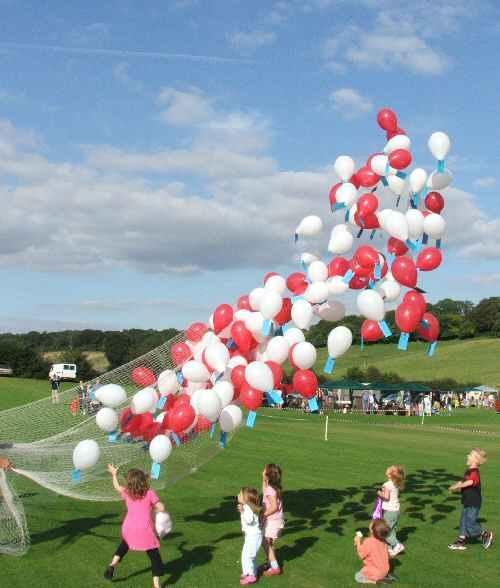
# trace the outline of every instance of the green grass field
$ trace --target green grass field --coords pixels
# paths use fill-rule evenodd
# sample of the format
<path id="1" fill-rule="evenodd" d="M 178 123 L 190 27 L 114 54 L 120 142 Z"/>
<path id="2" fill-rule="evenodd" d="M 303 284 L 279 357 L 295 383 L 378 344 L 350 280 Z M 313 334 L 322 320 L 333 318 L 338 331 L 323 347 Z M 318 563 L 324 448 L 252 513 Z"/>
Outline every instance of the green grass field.
<path id="1" fill-rule="evenodd" d="M 409 471 L 407 489 L 402 496 L 401 537 L 408 551 L 393 562 L 401 586 L 499 586 L 498 544 L 488 551 L 475 544 L 466 552 L 451 552 L 445 546 L 456 535 L 460 510 L 459 499 L 446 489 L 463 472 L 465 455 L 474 445 L 486 448 L 490 459 L 483 469 L 483 519 L 489 528 L 500 530 L 500 415 L 476 409 L 461 409 L 453 417 L 431 417 L 420 427 L 418 419 L 399 417 L 330 417 L 329 440 L 324 442 L 324 417 L 297 412 L 261 411 L 254 431 L 242 427 L 227 449 L 193 475 L 160 493 L 174 519 L 174 532 L 162 543 L 162 554 L 166 564 L 165 586 L 221 588 L 238 585 L 240 570 L 239 558 L 242 540 L 234 499 L 241 485 L 258 485 L 263 465 L 270 460 L 280 463 L 284 469 L 285 505 L 287 526 L 278 550 L 285 570 L 284 576 L 260 580 L 262 586 L 307 587 L 354 586 L 353 575 L 360 567 L 352 545 L 354 531 L 368 527 L 376 489 L 384 480 L 384 469 L 392 463 L 403 463 Z M 62 498 L 24 480 L 13 479 L 26 507 L 32 542 L 31 550 L 23 558 L 1 556 L 2 586 L 17 588 L 28 586 L 98 587 L 107 585 L 101 576 L 118 542 L 123 511 L 121 503 L 92 503 Z M 115 583 L 122 588 L 151 586 L 147 556 L 132 552 L 118 570 Z M 0 409 L 47 393 L 47 383 L 0 379 Z"/>

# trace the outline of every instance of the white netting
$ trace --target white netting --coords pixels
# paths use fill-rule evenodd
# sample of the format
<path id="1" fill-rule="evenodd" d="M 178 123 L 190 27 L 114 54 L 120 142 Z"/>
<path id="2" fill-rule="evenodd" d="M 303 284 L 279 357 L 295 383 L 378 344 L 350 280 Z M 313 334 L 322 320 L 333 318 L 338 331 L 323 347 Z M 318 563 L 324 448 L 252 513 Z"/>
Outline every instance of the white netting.
<path id="1" fill-rule="evenodd" d="M 0 470 L 0 554 L 21 556 L 28 551 L 30 543 L 30 540 L 22 503 L 7 479 L 4 470 Z"/>
<path id="2" fill-rule="evenodd" d="M 122 471 L 132 467 L 138 467 L 148 471 L 151 467 L 151 460 L 144 443 L 139 441 L 110 443 L 106 434 L 97 427 L 94 414 L 84 414 L 81 410 L 71 411 L 78 396 L 78 386 L 60 393 L 60 404 L 53 404 L 50 397 L 24 405 L 0 412 L 0 453 L 7 455 L 16 466 L 16 472 L 57 493 L 78 499 L 102 501 L 115 500 L 120 498 L 113 489 L 106 468 L 109 462 L 122 467 Z M 163 467 L 160 479 L 153 482 L 153 487 L 158 489 L 171 484 L 195 471 L 218 453 L 220 446 L 217 440 L 205 432 L 189 436 L 189 441 L 175 448 Z M 114 383 L 122 386 L 130 397 L 140 388 L 131 380 L 131 374 L 135 367 L 147 367 L 157 375 L 166 369 L 174 369 L 169 350 L 174 343 L 186 340 L 183 333 L 173 339 L 129 363 L 112 370 L 89 382 L 90 385 Z M 93 439 L 99 444 L 101 452 L 98 464 L 90 470 L 82 472 L 82 480 L 78 483 L 72 482 L 72 456 L 75 446 L 84 439 Z"/>

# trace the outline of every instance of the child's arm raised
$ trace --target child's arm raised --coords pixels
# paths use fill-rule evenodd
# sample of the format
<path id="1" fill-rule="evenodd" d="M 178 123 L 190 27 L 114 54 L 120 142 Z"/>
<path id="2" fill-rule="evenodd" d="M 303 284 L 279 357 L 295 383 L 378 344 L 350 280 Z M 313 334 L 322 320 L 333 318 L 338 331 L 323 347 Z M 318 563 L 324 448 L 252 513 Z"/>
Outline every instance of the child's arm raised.
<path id="1" fill-rule="evenodd" d="M 119 493 L 123 493 L 124 489 L 119 483 L 117 478 L 118 468 L 119 467 L 116 467 L 112 464 L 108 464 L 108 471 L 112 476 L 112 481 L 114 489 Z"/>

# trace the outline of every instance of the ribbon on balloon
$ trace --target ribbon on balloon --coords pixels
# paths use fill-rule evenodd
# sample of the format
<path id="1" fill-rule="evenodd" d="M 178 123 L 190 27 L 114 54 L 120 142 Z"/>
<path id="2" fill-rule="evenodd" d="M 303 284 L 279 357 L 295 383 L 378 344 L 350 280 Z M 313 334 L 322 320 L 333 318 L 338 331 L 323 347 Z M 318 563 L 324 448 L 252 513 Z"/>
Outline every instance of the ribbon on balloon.
<path id="1" fill-rule="evenodd" d="M 436 350 L 438 342 L 437 341 L 433 341 L 429 346 L 428 348 L 427 355 L 431 358 L 434 354 Z"/>
<path id="2" fill-rule="evenodd" d="M 311 412 L 315 412 L 319 411 L 319 407 L 316 396 L 315 398 L 314 396 L 313 398 L 309 399 L 308 404 L 309 404 L 309 408 Z"/>
<path id="3" fill-rule="evenodd" d="M 224 449 L 225 448 L 227 447 L 227 432 L 223 431 L 221 431 L 220 436 L 220 447 Z"/>
<path id="4" fill-rule="evenodd" d="M 249 411 L 246 422 L 246 426 L 250 428 L 253 428 L 255 425 L 257 414 L 255 411 Z"/>
<path id="5" fill-rule="evenodd" d="M 408 348 L 410 333 L 402 332 L 399 339 L 398 345 L 398 349 L 406 351 Z"/>
<path id="6" fill-rule="evenodd" d="M 179 384 L 182 385 L 184 382 L 184 377 L 181 370 L 180 372 L 180 370 L 176 372 L 176 377 Z"/>
<path id="7" fill-rule="evenodd" d="M 108 434 L 108 442 L 114 443 L 118 442 L 119 435 L 119 431 L 117 430 L 113 431 Z"/>
<path id="8" fill-rule="evenodd" d="M 325 363 L 324 368 L 324 373 L 331 374 L 333 371 L 335 367 L 336 359 L 330 356 L 329 356 Z"/>
<path id="9" fill-rule="evenodd" d="M 392 332 L 389 326 L 385 320 L 381 320 L 383 321 L 379 321 L 378 324 L 385 338 L 392 336 Z"/>
<path id="10" fill-rule="evenodd" d="M 81 473 L 80 469 L 76 469 L 76 468 L 72 470 L 72 481 L 75 483 L 79 483 L 81 480 Z"/>
<path id="11" fill-rule="evenodd" d="M 440 173 L 444 173 L 445 171 L 445 160 L 438 160 L 437 163 L 437 172 Z"/>
<path id="12" fill-rule="evenodd" d="M 160 476 L 161 468 L 161 464 L 156 462 L 153 462 L 151 468 L 151 478 L 155 480 L 158 480 Z"/>
<path id="13" fill-rule="evenodd" d="M 157 409 L 162 410 L 166 404 L 167 398 L 166 396 L 160 396 L 157 403 Z"/>
<path id="14" fill-rule="evenodd" d="M 272 333 L 273 324 L 271 320 L 266 320 L 268 319 L 264 320 L 262 330 L 262 334 L 265 336 L 270 336 Z"/>
<path id="15" fill-rule="evenodd" d="M 172 431 L 170 435 L 172 439 L 178 448 L 181 444 L 181 443 L 180 439 L 176 433 Z"/>
<path id="16" fill-rule="evenodd" d="M 214 436 L 216 428 L 216 423 L 213 423 L 210 429 L 209 436 L 212 439 Z"/>
<path id="17" fill-rule="evenodd" d="M 349 283 L 353 277 L 354 275 L 354 274 L 353 270 L 349 269 L 345 274 L 342 279 L 343 282 L 345 283 Z"/>

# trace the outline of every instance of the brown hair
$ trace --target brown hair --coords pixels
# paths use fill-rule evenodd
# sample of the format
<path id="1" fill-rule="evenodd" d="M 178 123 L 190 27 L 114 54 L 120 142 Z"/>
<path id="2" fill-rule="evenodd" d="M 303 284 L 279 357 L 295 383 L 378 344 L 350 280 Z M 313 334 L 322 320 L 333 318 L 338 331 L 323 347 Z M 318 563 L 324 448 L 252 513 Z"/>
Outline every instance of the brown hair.
<path id="1" fill-rule="evenodd" d="M 282 471 L 279 465 L 274 464 L 266 464 L 264 471 L 265 471 L 265 476 L 267 480 L 267 484 L 273 488 L 276 491 L 278 500 L 282 500 L 282 485 L 281 481 L 282 475 Z"/>
<path id="2" fill-rule="evenodd" d="M 132 469 L 128 471 L 126 478 L 127 488 L 127 493 L 129 497 L 135 500 L 143 498 L 146 494 L 150 487 L 150 480 L 148 475 L 143 471 L 139 469 Z"/>
<path id="3" fill-rule="evenodd" d="M 389 467 L 390 472 L 389 476 L 395 485 L 398 489 L 403 490 L 405 486 L 405 482 L 406 474 L 404 467 L 401 465 L 393 465 Z"/>
<path id="4" fill-rule="evenodd" d="M 262 508 L 258 491 L 254 488 L 248 487 L 244 487 L 240 490 L 240 494 L 243 501 L 243 504 L 247 504 L 255 514 L 260 515 Z"/>
<path id="5" fill-rule="evenodd" d="M 381 541 L 385 541 L 389 534 L 391 530 L 387 522 L 383 519 L 377 519 L 372 522 L 371 529 L 373 536 L 377 539 Z"/>

